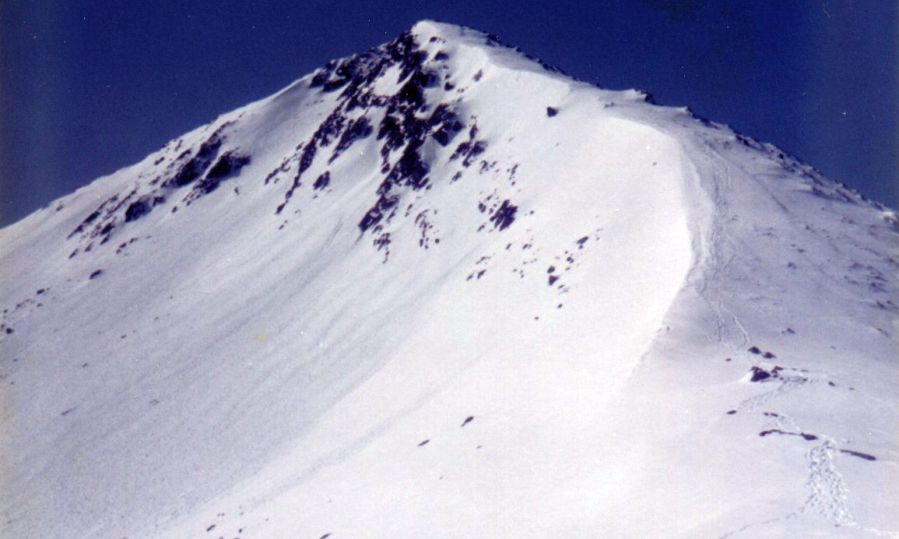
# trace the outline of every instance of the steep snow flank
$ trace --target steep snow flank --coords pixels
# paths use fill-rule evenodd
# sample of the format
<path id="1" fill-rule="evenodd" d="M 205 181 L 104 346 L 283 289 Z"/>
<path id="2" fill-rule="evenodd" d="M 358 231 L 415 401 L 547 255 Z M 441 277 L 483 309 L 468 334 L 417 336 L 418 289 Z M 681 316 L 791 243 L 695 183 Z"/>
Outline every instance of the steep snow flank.
<path id="1" fill-rule="evenodd" d="M 579 484 L 579 463 L 593 463 L 607 443 L 597 426 L 605 421 L 605 404 L 617 394 L 657 329 L 690 266 L 691 252 L 677 175 L 670 169 L 653 177 L 635 176 L 617 168 L 624 160 L 644 155 L 649 141 L 660 159 L 675 159 L 677 146 L 642 126 L 615 121 L 606 133 L 584 126 L 571 135 L 578 141 L 605 140 L 611 132 L 626 144 L 603 143 L 611 155 L 596 152 L 591 159 L 593 170 L 618 169 L 620 176 L 601 182 L 603 193 L 590 193 L 598 179 L 587 177 L 582 191 L 571 182 L 540 199 L 540 208 L 556 208 L 567 216 L 529 219 L 531 234 L 506 251 L 506 237 L 476 258 L 490 257 L 484 276 L 474 284 L 458 278 L 440 283 L 441 291 L 425 290 L 418 297 L 435 298 L 423 305 L 415 331 L 390 351 L 381 368 L 335 406 L 278 460 L 236 487 L 228 498 L 216 500 L 195 524 L 176 528 L 173 536 L 203 525 L 204 520 L 228 507 L 228 515 L 257 499 L 267 501 L 250 516 L 228 522 L 252 522 L 251 528 L 272 536 L 320 535 L 333 527 L 350 536 L 372 534 L 371 520 L 385 524 L 376 535 L 485 535 L 530 529 L 539 536 L 595 511 L 582 502 L 577 512 L 568 506 L 574 497 L 593 497 L 589 484 Z M 263 528 L 264 518 L 301 507 L 304 518 L 283 520 Z M 534 267 L 534 284 L 529 270 L 523 279 L 510 262 L 519 260 Z M 558 172 L 567 179 L 584 167 Z M 552 288 L 546 285 L 555 274 L 564 276 Z M 553 246 L 552 237 L 569 239 Z M 436 511 L 448 501 L 452 508 Z"/>
<path id="2" fill-rule="evenodd" d="M 0 289 L 0 448 L 3 452 L 0 534 L 11 537 L 113 537 L 680 536 L 887 535 L 896 533 L 896 378 L 899 247 L 895 213 L 858 197 L 774 149 L 680 110 L 652 106 L 639 91 L 609 92 L 573 81 L 473 30 L 426 21 L 382 47 L 330 63 L 281 91 L 186 134 L 139 163 L 98 180 L 0 232 L 0 264 L 8 278 Z"/>

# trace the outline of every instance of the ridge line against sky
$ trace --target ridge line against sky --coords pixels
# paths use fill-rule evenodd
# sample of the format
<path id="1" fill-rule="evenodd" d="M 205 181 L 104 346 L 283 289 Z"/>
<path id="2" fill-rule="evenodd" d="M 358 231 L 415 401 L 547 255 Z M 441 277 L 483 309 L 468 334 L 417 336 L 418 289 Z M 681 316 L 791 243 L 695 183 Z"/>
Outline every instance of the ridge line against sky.
<path id="1" fill-rule="evenodd" d="M 899 5 L 892 1 L 734 2 L 644 0 L 596 2 L 588 8 L 575 2 L 534 3 L 512 10 L 508 2 L 352 2 L 343 0 L 285 5 L 276 2 L 202 1 L 187 3 L 168 1 L 127 5 L 109 0 L 74 0 L 57 5 L 23 0 L 6 0 L 0 6 L 0 227 L 5 226 L 98 177 L 136 162 L 172 139 L 228 111 L 269 95 L 333 58 L 356 54 L 393 38 L 419 20 L 427 18 L 481 29 L 577 78 L 610 89 L 640 88 L 653 94 L 659 104 L 683 106 L 759 140 L 772 143 L 867 196 L 894 207 L 899 206 L 899 105 L 897 47 Z"/>

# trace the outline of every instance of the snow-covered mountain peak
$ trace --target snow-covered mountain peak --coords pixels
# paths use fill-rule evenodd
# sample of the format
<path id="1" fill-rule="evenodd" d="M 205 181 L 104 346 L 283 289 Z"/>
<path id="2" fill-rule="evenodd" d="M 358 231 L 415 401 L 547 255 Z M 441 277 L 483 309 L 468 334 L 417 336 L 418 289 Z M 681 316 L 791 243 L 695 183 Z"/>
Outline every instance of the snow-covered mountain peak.
<path id="1" fill-rule="evenodd" d="M 488 127 L 498 139 L 510 120 L 532 122 L 556 116 L 559 109 L 554 100 L 576 93 L 608 97 L 605 107 L 643 96 L 632 93 L 606 93 L 554 74 L 516 52 L 498 45 L 490 36 L 468 29 L 425 21 L 389 43 L 362 54 L 333 61 L 274 96 L 220 117 L 216 121 L 172 142 L 140 164 L 115 174 L 117 181 L 106 179 L 74 199 L 88 199 L 90 204 L 78 212 L 81 220 L 73 224 L 66 244 L 68 257 L 74 258 L 96 249 L 125 248 L 114 240 L 129 240 L 126 231 L 142 228 L 139 223 L 159 223 L 179 220 L 175 215 L 228 184 L 238 191 L 243 178 L 264 173 L 263 185 L 277 193 L 278 202 L 271 207 L 275 215 L 289 215 L 292 197 L 305 182 L 316 192 L 331 186 L 332 172 L 339 174 L 342 163 L 350 162 L 357 178 L 356 166 L 377 167 L 375 198 L 357 218 L 360 231 L 374 235 L 376 244 L 386 249 L 389 239 L 383 228 L 394 218 L 399 200 L 439 184 L 456 182 L 470 166 L 495 167 L 499 164 L 478 158 L 489 146 L 479 108 L 489 102 L 487 114 L 503 113 Z M 450 175 L 447 169 L 431 171 L 430 154 L 446 153 L 447 160 L 462 165 Z M 54 206 L 58 209 L 74 201 L 62 200 Z M 351 159 L 342 155 L 353 148 Z"/>
<path id="2" fill-rule="evenodd" d="M 474 29 L 428 19 L 417 21 L 409 30 L 408 34 L 419 44 L 424 47 L 437 43 L 442 45 L 449 43 L 453 45 L 467 44 L 477 46 L 498 41 L 488 34 Z"/>
<path id="3" fill-rule="evenodd" d="M 0 232 L 0 266 L 12 276 L 0 289 L 0 378 L 2 482 L 0 533 L 11 537 L 226 536 L 703 536 L 838 533 L 854 536 L 896 533 L 896 397 L 899 236 L 894 212 L 862 198 L 777 150 L 682 109 L 654 106 L 642 92 L 603 90 L 566 77 L 474 30 L 424 20 L 388 44 L 327 64 L 269 97 L 235 110 L 167 144 L 141 162 L 102 178 Z"/>

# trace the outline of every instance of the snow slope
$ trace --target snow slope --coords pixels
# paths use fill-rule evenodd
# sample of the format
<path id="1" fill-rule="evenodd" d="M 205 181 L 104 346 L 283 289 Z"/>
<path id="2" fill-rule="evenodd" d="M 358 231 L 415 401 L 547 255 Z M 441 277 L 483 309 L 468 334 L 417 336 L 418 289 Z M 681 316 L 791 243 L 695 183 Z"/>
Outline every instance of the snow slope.
<path id="1" fill-rule="evenodd" d="M 572 80 L 473 30 L 423 20 L 396 40 L 366 53 L 331 63 L 281 91 L 184 135 L 148 157 L 65 197 L 0 232 L 0 332 L 0 534 L 4 537 L 672 537 L 899 537 L 897 337 L 899 330 L 899 226 L 895 212 L 861 198 L 780 152 L 680 109 L 653 106 L 639 91 L 611 92 Z"/>

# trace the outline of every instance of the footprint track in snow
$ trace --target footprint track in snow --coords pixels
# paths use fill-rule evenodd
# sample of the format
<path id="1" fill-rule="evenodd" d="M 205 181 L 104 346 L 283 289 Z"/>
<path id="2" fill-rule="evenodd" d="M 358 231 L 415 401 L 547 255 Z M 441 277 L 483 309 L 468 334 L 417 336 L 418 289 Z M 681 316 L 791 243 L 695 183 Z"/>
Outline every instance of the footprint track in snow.
<path id="1" fill-rule="evenodd" d="M 833 461 L 833 452 L 837 449 L 832 440 L 827 439 L 807 452 L 806 458 L 808 469 L 808 478 L 806 484 L 811 492 L 801 510 L 811 510 L 830 520 L 836 525 L 856 527 L 857 523 L 850 513 L 848 506 L 849 493 L 842 476 L 836 468 Z"/>
<path id="2" fill-rule="evenodd" d="M 805 483 L 809 493 L 799 512 L 815 512 L 838 526 L 861 528 L 850 512 L 848 504 L 849 491 L 843 478 L 834 463 L 834 452 L 839 449 L 833 438 L 815 433 L 816 438 L 822 440 L 806 452 L 807 477 Z M 786 394 L 818 381 L 796 372 L 761 382 L 766 384 L 777 383 L 777 386 L 770 390 L 743 400 L 736 409 L 741 412 L 751 412 L 756 411 Z M 778 411 L 764 411 L 763 416 L 768 419 L 768 426 L 773 426 L 775 431 L 803 436 L 804 432 L 798 422 L 788 415 Z"/>
<path id="3" fill-rule="evenodd" d="M 841 475 L 834 464 L 833 457 L 837 447 L 833 440 L 825 437 L 822 442 L 814 446 L 806 454 L 806 463 L 808 471 L 806 482 L 809 494 L 800 511 L 812 510 L 839 526 L 852 526 L 857 525 L 848 508 L 848 500 L 849 492 Z M 791 433 L 803 433 L 802 429 L 798 423 L 788 415 L 777 412 L 765 412 L 764 414 L 777 429 Z"/>
<path id="4" fill-rule="evenodd" d="M 737 411 L 749 412 L 757 410 L 762 406 L 783 395 L 793 391 L 811 382 L 808 378 L 801 376 L 785 376 L 776 379 L 778 385 L 773 389 L 761 394 L 755 395 L 744 400 L 737 406 Z"/>

